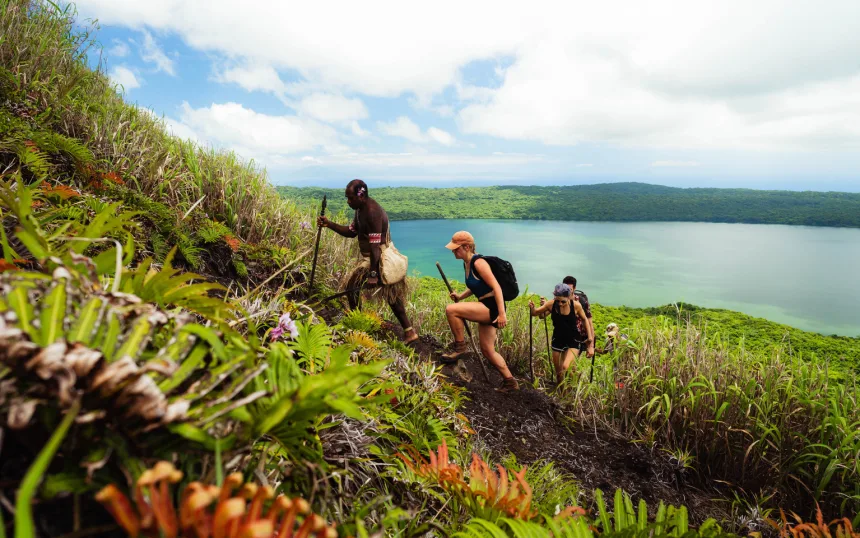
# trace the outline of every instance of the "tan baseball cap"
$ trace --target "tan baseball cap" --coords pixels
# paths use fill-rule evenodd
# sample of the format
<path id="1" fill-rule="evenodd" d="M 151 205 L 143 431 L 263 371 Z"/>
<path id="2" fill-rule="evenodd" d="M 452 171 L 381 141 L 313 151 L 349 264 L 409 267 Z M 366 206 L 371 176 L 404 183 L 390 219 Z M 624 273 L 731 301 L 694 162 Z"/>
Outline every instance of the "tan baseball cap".
<path id="1" fill-rule="evenodd" d="M 474 245 L 475 243 L 473 236 L 469 232 L 465 231 L 459 231 L 453 234 L 451 241 L 445 247 L 451 250 L 454 250 L 461 246 L 461 245 L 468 244 Z"/>

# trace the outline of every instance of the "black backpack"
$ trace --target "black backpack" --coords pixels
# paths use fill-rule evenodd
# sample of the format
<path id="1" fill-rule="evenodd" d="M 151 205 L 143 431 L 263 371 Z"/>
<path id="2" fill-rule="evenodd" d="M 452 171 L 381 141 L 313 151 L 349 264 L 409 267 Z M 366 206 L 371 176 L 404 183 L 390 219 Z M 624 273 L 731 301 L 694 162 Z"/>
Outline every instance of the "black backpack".
<path id="1" fill-rule="evenodd" d="M 473 274 L 477 275 L 474 271 L 474 264 L 476 260 L 480 258 L 487 261 L 492 271 L 502 290 L 504 302 L 510 301 L 516 298 L 519 294 L 519 289 L 516 276 L 512 265 L 506 260 L 493 256 L 476 255 L 471 262 Z"/>

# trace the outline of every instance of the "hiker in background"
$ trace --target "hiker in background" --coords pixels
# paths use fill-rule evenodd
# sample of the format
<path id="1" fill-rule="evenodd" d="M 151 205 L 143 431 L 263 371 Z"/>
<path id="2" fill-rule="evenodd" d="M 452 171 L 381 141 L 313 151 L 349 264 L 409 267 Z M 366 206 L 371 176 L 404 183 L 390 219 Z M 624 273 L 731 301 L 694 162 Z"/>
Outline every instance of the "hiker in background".
<path id="1" fill-rule="evenodd" d="M 621 343 L 628 340 L 628 335 L 621 333 L 617 324 L 615 323 L 609 323 L 606 328 L 606 340 L 603 348 L 596 351 L 597 354 L 609 354 L 616 350 Z"/>
<path id="2" fill-rule="evenodd" d="M 518 390 L 518 383 L 509 370 L 504 359 L 495 349 L 497 329 L 504 328 L 507 323 L 504 299 L 501 286 L 494 275 L 488 262 L 475 252 L 475 240 L 469 232 L 459 231 L 453 235 L 451 240 L 446 246 L 456 258 L 464 261 L 466 291 L 461 294 L 453 292 L 449 295 L 456 302 L 474 295 L 478 302 L 457 302 L 446 305 L 446 315 L 455 339 L 449 351 L 442 355 L 443 362 L 454 362 L 467 351 L 464 333 L 464 320 L 478 322 L 481 353 L 503 376 L 503 385 L 495 390 L 505 392 Z"/>
<path id="3" fill-rule="evenodd" d="M 581 304 L 587 318 L 587 332 L 593 336 L 594 332 L 591 309 L 588 299 L 585 293 L 577 289 L 577 279 L 572 276 L 567 276 L 563 279 L 563 283 L 568 285 L 571 289 L 572 293 L 572 298 L 577 302 Z M 580 350 L 587 352 L 587 357 L 591 357 L 595 355 L 594 342 L 592 339 L 591 344 L 585 349 Z M 586 326 L 579 326 L 580 332 L 586 334 Z M 576 323 L 579 325 L 583 323 L 579 318 Z"/>
<path id="4" fill-rule="evenodd" d="M 590 330 L 584 310 L 580 303 L 574 300 L 572 290 L 567 284 L 562 283 L 555 286 L 552 300 L 544 302 L 540 307 L 536 308 L 533 301 L 529 301 L 530 315 L 541 317 L 545 312 L 549 312 L 553 323 L 552 348 L 552 358 L 556 373 L 556 383 L 561 384 L 568 369 L 575 366 L 575 360 L 580 354 L 583 347 L 593 347 L 594 335 Z M 586 332 L 581 332 L 580 327 L 584 327 Z"/>
<path id="5" fill-rule="evenodd" d="M 412 328 L 406 311 L 407 283 L 405 278 L 395 283 L 383 284 L 380 271 L 381 247 L 390 243 L 389 220 L 385 211 L 369 194 L 367 184 L 359 179 L 354 179 L 346 186 L 345 193 L 349 207 L 356 211 L 353 221 L 348 227 L 331 222 L 324 216 L 318 217 L 318 226 L 329 228 L 345 238 L 358 238 L 360 257 L 352 271 L 346 275 L 341 284 L 342 288 L 346 290 L 355 289 L 347 297 L 351 309 L 357 308 L 360 298 L 361 288 L 367 288 L 373 298 L 381 297 L 388 303 L 404 331 L 404 343 L 409 344 L 417 341 L 419 337 L 416 331 Z"/>

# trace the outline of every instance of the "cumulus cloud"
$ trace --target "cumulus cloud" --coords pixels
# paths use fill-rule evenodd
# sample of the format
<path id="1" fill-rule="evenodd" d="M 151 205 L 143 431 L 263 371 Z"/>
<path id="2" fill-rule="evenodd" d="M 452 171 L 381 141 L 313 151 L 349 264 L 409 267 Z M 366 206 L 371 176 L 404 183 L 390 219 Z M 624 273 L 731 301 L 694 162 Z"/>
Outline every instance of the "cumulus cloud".
<path id="1" fill-rule="evenodd" d="M 120 85 L 127 91 L 140 87 L 140 81 L 132 70 L 127 67 L 121 65 L 115 67 L 110 71 L 109 76 L 113 83 Z"/>
<path id="2" fill-rule="evenodd" d="M 351 123 L 356 120 L 368 118 L 368 111 L 361 99 L 349 98 L 339 95 L 324 93 L 314 93 L 303 99 L 298 105 L 297 109 L 300 114 L 329 123 Z"/>
<path id="3" fill-rule="evenodd" d="M 144 30 L 143 35 L 143 41 L 140 52 L 141 59 L 146 62 L 154 65 L 156 71 L 164 72 L 172 76 L 176 76 L 175 64 L 173 60 L 167 56 L 150 32 Z"/>
<path id="4" fill-rule="evenodd" d="M 449 133 L 443 130 L 439 129 L 435 127 L 430 127 L 427 131 L 427 136 L 436 142 L 445 146 L 453 146 L 456 141 L 454 137 Z"/>
<path id="5" fill-rule="evenodd" d="M 397 97 L 408 93 L 418 103 L 436 103 L 438 96 L 452 94 L 462 132 L 561 145 L 589 142 L 638 147 L 781 149 L 854 148 L 860 145 L 860 109 L 856 52 L 860 47 L 860 2 L 850 0 L 782 2 L 778 0 L 679 3 L 671 0 L 634 3 L 618 0 L 535 0 L 526 11 L 517 4 L 442 0 L 416 18 L 414 4 L 391 0 L 369 5 L 353 2 L 297 4 L 260 0 L 240 11 L 228 0 L 160 0 L 156 2 L 117 2 L 113 0 L 80 0 L 76 3 L 83 14 L 97 17 L 104 23 L 178 33 L 191 47 L 292 73 L 316 92 L 356 96 Z M 491 82 L 465 79 L 464 71 L 472 62 L 508 58 Z"/>
<path id="6" fill-rule="evenodd" d="M 267 164 L 275 163 L 287 155 L 319 149 L 330 151 L 342 150 L 337 133 L 333 128 L 316 121 L 295 116 L 262 114 L 233 102 L 211 105 L 207 107 L 194 108 L 185 101 L 180 108 L 179 118 L 167 122 L 178 136 L 189 136 L 213 146 L 231 149 L 246 157 L 257 158 Z"/>
<path id="7" fill-rule="evenodd" d="M 401 116 L 392 122 L 377 122 L 377 128 L 380 132 L 389 136 L 400 137 L 415 143 L 425 143 L 431 141 L 438 143 L 445 146 L 453 146 L 456 142 L 455 137 L 446 131 L 435 127 L 428 128 L 426 132 L 423 132 L 420 127 L 409 118 L 405 116 Z"/>
<path id="8" fill-rule="evenodd" d="M 277 71 L 272 66 L 259 64 L 255 65 L 246 64 L 238 66 L 231 67 L 217 74 L 215 78 L 218 82 L 235 83 L 247 91 L 256 91 L 271 92 L 276 94 L 280 94 L 284 92 L 286 88 Z"/>
<path id="9" fill-rule="evenodd" d="M 193 141 L 203 145 L 207 145 L 207 141 L 200 139 L 195 131 L 187 125 L 179 121 L 169 118 L 164 118 L 163 120 L 168 133 L 179 138 Z"/>
<path id="10" fill-rule="evenodd" d="M 426 139 L 419 126 L 406 116 L 401 116 L 392 122 L 377 122 L 377 127 L 379 131 L 386 135 L 404 138 L 412 142 L 419 143 L 424 142 Z"/>
<path id="11" fill-rule="evenodd" d="M 353 121 L 351 124 L 350 129 L 353 135 L 360 137 L 366 137 L 371 135 L 370 131 L 363 129 L 357 121 Z"/>

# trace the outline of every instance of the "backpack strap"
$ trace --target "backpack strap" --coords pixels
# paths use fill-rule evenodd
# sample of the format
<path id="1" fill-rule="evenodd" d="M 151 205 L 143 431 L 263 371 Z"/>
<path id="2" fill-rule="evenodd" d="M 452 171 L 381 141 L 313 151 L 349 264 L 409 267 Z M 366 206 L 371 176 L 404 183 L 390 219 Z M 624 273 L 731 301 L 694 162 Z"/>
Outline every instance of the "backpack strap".
<path id="1" fill-rule="evenodd" d="M 478 273 L 476 273 L 474 265 L 477 259 L 479 259 L 483 258 L 483 255 L 477 254 L 473 254 L 473 256 L 471 260 L 470 261 L 470 275 L 472 275 L 479 280 L 483 281 Z"/>

